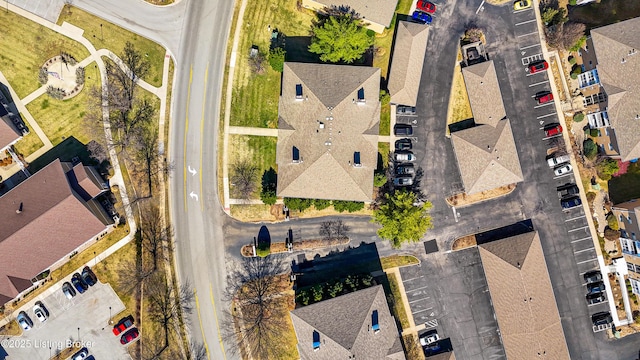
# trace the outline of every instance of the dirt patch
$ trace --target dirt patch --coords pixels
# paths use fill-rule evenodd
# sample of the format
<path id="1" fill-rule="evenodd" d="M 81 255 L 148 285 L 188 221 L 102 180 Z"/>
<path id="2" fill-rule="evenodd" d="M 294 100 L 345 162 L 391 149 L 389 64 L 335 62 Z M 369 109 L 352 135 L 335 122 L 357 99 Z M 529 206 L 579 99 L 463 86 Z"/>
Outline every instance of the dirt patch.
<path id="1" fill-rule="evenodd" d="M 609 274 L 608 278 L 611 291 L 613 295 L 613 299 L 608 299 L 615 304 L 618 316 L 620 320 L 626 319 L 626 314 L 624 306 L 622 294 L 622 290 L 617 277 L 613 274 Z"/>
<path id="2" fill-rule="evenodd" d="M 517 184 L 512 184 L 500 187 L 495 189 L 489 190 L 474 194 L 470 195 L 463 193 L 457 194 L 450 197 L 446 198 L 447 203 L 452 206 L 462 207 L 488 200 L 500 197 L 508 194 L 515 190 Z"/>
<path id="3" fill-rule="evenodd" d="M 563 102 L 567 100 L 567 94 L 565 94 L 563 83 L 561 76 L 562 76 L 559 69 L 561 65 L 556 62 L 556 57 L 554 56 L 550 58 L 550 67 L 553 73 L 554 79 L 559 96 L 559 100 Z M 564 58 L 564 54 L 560 53 L 561 58 Z"/>
<path id="4" fill-rule="evenodd" d="M 262 204 L 251 204 L 247 205 L 241 204 L 235 204 L 230 206 L 231 210 L 231 216 L 236 219 L 245 222 L 258 222 L 263 221 L 276 222 L 285 220 L 283 212 L 284 204 L 276 204 L 271 206 Z M 322 210 L 318 210 L 312 207 L 301 212 L 297 211 L 290 211 L 290 219 L 303 218 L 310 218 L 330 216 L 342 214 L 372 216 L 373 210 L 365 205 L 364 209 L 351 213 L 345 212 L 341 213 L 336 211 L 332 206 Z"/>
<path id="5" fill-rule="evenodd" d="M 477 242 L 475 234 L 471 234 L 473 235 L 468 235 L 457 239 L 453 242 L 452 246 L 452 250 L 454 251 L 463 249 L 475 246 L 477 245 Z"/>
<path id="6" fill-rule="evenodd" d="M 513 2 L 511 1 L 513 0 L 487 0 L 486 3 L 493 5 L 500 5 Z"/>
<path id="7" fill-rule="evenodd" d="M 18 324 L 15 320 L 14 320 L 1 327 L 0 328 L 0 335 L 7 336 L 18 336 L 22 335 L 22 330 Z"/>
<path id="8" fill-rule="evenodd" d="M 52 360 L 63 360 L 67 359 L 77 351 L 81 350 L 80 349 L 79 347 L 69 347 L 64 349 L 54 356 L 49 359 Z"/>
<path id="9" fill-rule="evenodd" d="M 348 244 L 351 240 L 348 238 L 330 239 L 312 239 L 299 241 L 293 243 L 293 251 L 313 250 L 328 247 Z M 277 242 L 270 245 L 270 254 L 286 252 L 287 248 L 285 242 Z M 245 257 L 249 257 L 253 255 L 252 244 L 244 245 L 241 249 L 241 255 Z"/>

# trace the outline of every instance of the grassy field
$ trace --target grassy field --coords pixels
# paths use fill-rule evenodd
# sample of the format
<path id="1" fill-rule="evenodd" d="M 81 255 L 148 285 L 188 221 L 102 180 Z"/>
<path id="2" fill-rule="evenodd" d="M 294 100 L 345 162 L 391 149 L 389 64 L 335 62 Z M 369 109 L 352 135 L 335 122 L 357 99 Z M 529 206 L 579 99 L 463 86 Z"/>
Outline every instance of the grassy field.
<path id="1" fill-rule="evenodd" d="M 25 136 L 19 141 L 14 146 L 18 153 L 23 155 L 25 157 L 31 154 L 39 149 L 44 145 L 43 143 L 35 132 L 36 131 L 30 131 L 30 133 Z"/>
<path id="2" fill-rule="evenodd" d="M 0 48 L 5 49 L 0 55 L 0 69 L 21 99 L 41 86 L 38 81 L 38 72 L 40 67 L 50 58 L 58 55 L 62 52 L 67 52 L 80 61 L 89 56 L 89 52 L 81 44 L 12 12 L 0 11 L 0 23 L 11 25 L 3 28 L 0 38 Z"/>
<path id="3" fill-rule="evenodd" d="M 280 0 L 257 0 L 245 9 L 243 26 L 240 37 L 237 62 L 235 70 L 231 108 L 231 125 L 276 128 L 281 73 L 275 71 L 265 62 L 265 74 L 257 75 L 252 72 L 248 59 L 249 51 L 253 45 L 258 46 L 260 51 L 266 54 L 269 50 L 271 33 L 267 28 L 277 29 L 288 38 L 287 48 L 289 52 L 287 56 L 288 61 L 294 52 L 306 52 L 306 49 L 291 49 L 296 42 L 291 37 L 299 37 L 308 36 L 311 24 L 311 20 L 315 18 L 315 14 L 308 10 L 296 10 L 296 1 Z"/>
<path id="4" fill-rule="evenodd" d="M 381 34 L 376 34 L 375 37 L 374 46 L 379 49 L 373 61 L 373 66 L 381 68 L 381 76 L 386 79 L 391 55 L 391 46 L 392 46 L 395 29 L 395 25 L 397 21 L 397 14 L 408 14 L 412 4 L 412 0 L 399 0 L 395 13 L 391 23 L 390 27 Z"/>
<path id="5" fill-rule="evenodd" d="M 93 75 L 91 79 L 87 78 L 84 88 L 77 96 L 67 100 L 55 100 L 45 93 L 27 105 L 27 108 L 54 146 L 60 143 L 68 137 L 73 136 L 81 142 L 85 144 L 92 139 L 91 135 L 84 122 L 84 118 L 87 112 L 88 99 L 91 87 L 100 87 L 100 80 Z M 92 63 L 86 68 L 92 68 L 94 63 Z"/>
<path id="6" fill-rule="evenodd" d="M 57 23 L 60 25 L 65 21 L 83 29 L 84 29 L 84 37 L 90 41 L 98 50 L 104 48 L 108 49 L 118 55 L 122 52 L 127 41 L 131 42 L 140 53 L 146 55 L 150 65 L 149 73 L 142 79 L 152 85 L 158 87 L 162 85 L 162 73 L 165 50 L 162 46 L 152 41 L 93 15 L 66 4 L 61 13 Z M 37 72 L 33 77 L 37 81 Z"/>
<path id="7" fill-rule="evenodd" d="M 570 6 L 568 16 L 571 21 L 583 23 L 587 26 L 587 30 L 640 16 L 640 1 L 635 1 L 603 0 L 600 2 L 595 2 L 579 6 Z"/>
<path id="8" fill-rule="evenodd" d="M 390 144 L 386 142 L 379 142 L 378 145 L 379 158 L 378 164 L 378 168 L 379 170 L 381 165 L 385 170 L 388 166 L 388 159 L 390 151 Z"/>
<path id="9" fill-rule="evenodd" d="M 387 269 L 396 267 L 400 267 L 410 265 L 414 265 L 419 263 L 418 259 L 414 256 L 408 255 L 393 255 L 389 256 L 380 258 L 381 263 L 383 269 Z"/>
<path id="10" fill-rule="evenodd" d="M 277 138 L 273 137 L 242 135 L 229 135 L 229 163 L 231 167 L 236 160 L 248 158 L 252 160 L 252 162 L 258 166 L 260 180 L 263 173 L 271 168 L 277 169 L 276 162 L 276 148 Z M 259 185 L 257 192 L 260 191 Z M 254 196 L 258 197 L 257 193 Z"/>
<path id="11" fill-rule="evenodd" d="M 452 124 L 467 119 L 472 118 L 472 113 L 471 108 L 462 73 L 459 66 L 456 66 L 454 70 L 447 114 L 447 124 Z M 447 127 L 447 134 L 449 131 Z"/>
<path id="12" fill-rule="evenodd" d="M 390 135 L 390 116 L 391 118 L 390 111 L 390 99 L 389 95 L 382 96 L 380 116 L 379 135 L 387 136 Z"/>

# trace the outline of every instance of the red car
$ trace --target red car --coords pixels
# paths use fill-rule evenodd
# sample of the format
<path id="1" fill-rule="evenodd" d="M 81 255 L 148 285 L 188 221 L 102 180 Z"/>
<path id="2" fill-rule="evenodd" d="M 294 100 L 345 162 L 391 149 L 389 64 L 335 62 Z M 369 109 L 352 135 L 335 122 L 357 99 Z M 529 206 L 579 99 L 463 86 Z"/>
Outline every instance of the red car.
<path id="1" fill-rule="evenodd" d="M 528 68 L 531 74 L 543 71 L 548 69 L 548 63 L 544 60 L 539 62 L 533 63 L 531 63 Z"/>
<path id="2" fill-rule="evenodd" d="M 134 318 L 130 315 L 124 318 L 123 318 L 114 326 L 113 330 L 113 334 L 117 336 L 132 326 L 134 322 Z"/>
<path id="3" fill-rule="evenodd" d="M 554 98 L 552 93 L 551 92 L 547 92 L 547 93 L 540 94 L 537 98 L 539 104 L 542 104 L 547 103 L 553 101 Z"/>
<path id="4" fill-rule="evenodd" d="M 418 10 L 428 13 L 432 14 L 435 13 L 436 9 L 436 5 L 428 1 L 424 0 L 418 0 L 417 4 L 416 6 Z"/>
<path id="5" fill-rule="evenodd" d="M 122 335 L 120 340 L 121 344 L 125 345 L 135 340 L 139 336 L 139 332 L 137 328 L 134 327 Z"/>
<path id="6" fill-rule="evenodd" d="M 553 137 L 561 135 L 563 130 L 561 126 L 561 125 L 558 124 L 550 128 L 547 128 L 544 130 L 547 137 Z"/>

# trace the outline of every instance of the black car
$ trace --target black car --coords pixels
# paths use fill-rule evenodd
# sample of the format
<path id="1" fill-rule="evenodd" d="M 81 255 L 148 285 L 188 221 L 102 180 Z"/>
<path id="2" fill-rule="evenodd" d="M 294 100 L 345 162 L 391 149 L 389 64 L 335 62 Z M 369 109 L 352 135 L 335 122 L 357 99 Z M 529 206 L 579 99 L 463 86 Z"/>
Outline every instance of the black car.
<path id="1" fill-rule="evenodd" d="M 396 113 L 399 115 L 415 115 L 416 113 L 416 108 L 411 106 L 398 105 L 396 109 Z"/>
<path id="2" fill-rule="evenodd" d="M 396 135 L 405 136 L 409 136 L 413 135 L 413 129 L 411 125 L 402 124 L 398 124 L 394 126 L 394 134 Z"/>
<path id="3" fill-rule="evenodd" d="M 584 274 L 584 279 L 586 283 L 592 283 L 599 282 L 603 279 L 602 275 L 600 271 L 594 270 L 596 271 L 591 271 Z"/>
<path id="4" fill-rule="evenodd" d="M 589 305 L 590 304 L 596 304 L 605 301 L 605 296 L 603 292 L 598 293 L 590 294 L 586 295 L 586 299 Z"/>
<path id="5" fill-rule="evenodd" d="M 612 318 L 610 312 L 598 312 L 600 313 L 593 314 L 592 317 L 592 322 L 594 326 L 611 324 L 610 323 L 612 322 Z"/>
<path id="6" fill-rule="evenodd" d="M 395 149 L 398 150 L 411 150 L 412 148 L 412 143 L 410 139 L 405 138 L 403 139 L 396 140 L 395 145 Z"/>
<path id="7" fill-rule="evenodd" d="M 85 283 L 80 274 L 76 273 L 72 276 L 72 277 L 71 281 L 76 290 L 81 294 L 85 292 L 88 288 L 87 284 Z"/>
<path id="8" fill-rule="evenodd" d="M 563 198 L 561 201 L 561 205 L 563 209 L 564 210 L 568 210 L 582 205 L 581 200 L 579 197 L 575 196 L 573 197 L 567 198 Z"/>
<path id="9" fill-rule="evenodd" d="M 396 176 L 397 175 L 411 175 L 415 174 L 415 169 L 413 165 L 414 164 L 404 163 L 400 165 L 398 165 L 395 169 Z"/>
<path id="10" fill-rule="evenodd" d="M 579 193 L 579 189 L 576 184 L 568 183 L 559 187 L 558 186 L 557 191 L 561 193 L 561 197 L 565 198 L 566 197 L 571 197 L 574 195 L 578 195 Z"/>
<path id="11" fill-rule="evenodd" d="M 587 286 L 588 294 L 592 294 L 599 293 L 605 291 L 605 286 L 603 282 L 601 281 L 599 282 L 593 283 L 589 283 Z"/>
<path id="12" fill-rule="evenodd" d="M 84 281 L 88 286 L 92 286 L 96 284 L 97 280 L 96 276 L 91 269 L 87 266 L 82 270 L 81 276 Z"/>

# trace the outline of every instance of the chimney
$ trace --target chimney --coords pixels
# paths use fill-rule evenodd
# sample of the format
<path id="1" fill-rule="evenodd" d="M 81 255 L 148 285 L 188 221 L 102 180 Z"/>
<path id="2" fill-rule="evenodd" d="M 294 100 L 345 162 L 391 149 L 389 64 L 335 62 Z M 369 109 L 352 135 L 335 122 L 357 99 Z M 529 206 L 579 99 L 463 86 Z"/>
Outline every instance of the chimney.
<path id="1" fill-rule="evenodd" d="M 21 202 L 18 209 L 16 211 L 17 214 L 20 214 L 23 210 L 23 203 Z"/>

